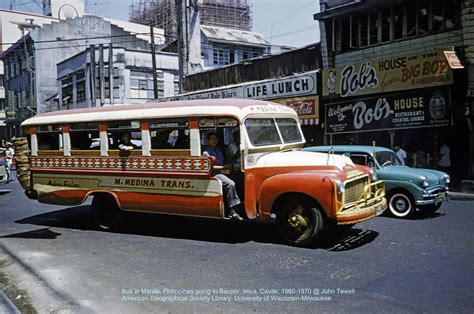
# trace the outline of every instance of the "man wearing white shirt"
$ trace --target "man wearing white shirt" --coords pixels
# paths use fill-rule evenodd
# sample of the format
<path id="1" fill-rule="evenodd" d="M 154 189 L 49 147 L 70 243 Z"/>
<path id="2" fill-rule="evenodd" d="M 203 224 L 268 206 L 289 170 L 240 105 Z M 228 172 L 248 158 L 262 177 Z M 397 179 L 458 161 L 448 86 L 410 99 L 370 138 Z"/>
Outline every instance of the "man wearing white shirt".
<path id="1" fill-rule="evenodd" d="M 8 180 L 13 181 L 14 179 L 12 173 L 12 168 L 14 155 L 14 151 L 10 142 L 7 142 L 6 145 L 6 149 L 5 151 L 7 168 Z"/>
<path id="2" fill-rule="evenodd" d="M 406 152 L 398 145 L 396 145 L 395 147 L 394 145 L 394 149 L 396 153 L 396 154 L 402 163 L 403 167 L 406 164 L 407 156 Z"/>

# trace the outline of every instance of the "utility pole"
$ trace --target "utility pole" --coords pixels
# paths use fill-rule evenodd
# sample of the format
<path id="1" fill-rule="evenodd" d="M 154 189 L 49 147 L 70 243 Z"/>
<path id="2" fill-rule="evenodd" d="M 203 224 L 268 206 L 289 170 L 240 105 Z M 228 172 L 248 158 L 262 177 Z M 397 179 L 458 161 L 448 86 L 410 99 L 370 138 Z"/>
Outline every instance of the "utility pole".
<path id="1" fill-rule="evenodd" d="M 90 68 L 91 84 L 90 89 L 91 87 L 91 97 L 92 101 L 91 103 L 91 107 L 96 107 L 96 73 L 95 52 L 95 45 L 91 44 L 93 45 L 90 45 L 90 51 L 89 56 L 90 54 Z"/>
<path id="2" fill-rule="evenodd" d="M 101 108 L 104 105 L 105 101 L 105 82 L 104 63 L 104 53 L 103 44 L 99 44 L 99 88 L 100 96 L 99 94 L 100 100 L 100 104 Z"/>
<path id="3" fill-rule="evenodd" d="M 110 104 L 113 105 L 114 103 L 114 72 L 113 53 L 113 44 L 111 41 L 109 44 L 109 53 L 108 57 L 109 65 L 109 90 Z"/>
<path id="4" fill-rule="evenodd" d="M 156 58 L 155 46 L 154 33 L 154 28 L 151 24 L 150 28 L 151 44 L 151 50 L 153 78 L 153 83 L 154 99 L 158 99 L 158 86 L 157 77 Z"/>
<path id="5" fill-rule="evenodd" d="M 184 51 L 185 53 L 184 47 L 183 24 L 183 0 L 175 0 L 177 15 L 177 36 L 178 34 L 177 43 L 179 63 L 179 93 L 181 94 L 183 91 L 183 87 L 184 65 Z"/>

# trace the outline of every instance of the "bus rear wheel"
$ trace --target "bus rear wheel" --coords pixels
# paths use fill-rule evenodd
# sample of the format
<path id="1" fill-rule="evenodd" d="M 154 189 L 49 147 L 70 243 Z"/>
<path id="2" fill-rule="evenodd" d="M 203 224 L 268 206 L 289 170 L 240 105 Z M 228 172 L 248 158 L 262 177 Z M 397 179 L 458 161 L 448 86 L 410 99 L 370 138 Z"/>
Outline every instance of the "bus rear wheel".
<path id="1" fill-rule="evenodd" d="M 121 211 L 116 201 L 112 196 L 104 194 L 99 194 L 94 196 L 91 206 L 92 214 L 92 219 L 95 227 L 100 230 L 114 232 L 118 231 L 120 229 L 121 219 Z"/>
<path id="2" fill-rule="evenodd" d="M 276 221 L 278 229 L 285 240 L 292 245 L 303 247 L 311 247 L 315 245 L 316 241 L 324 226 L 323 217 L 319 208 L 304 198 L 298 198 L 294 199 L 285 199 L 278 205 L 276 213 Z"/>

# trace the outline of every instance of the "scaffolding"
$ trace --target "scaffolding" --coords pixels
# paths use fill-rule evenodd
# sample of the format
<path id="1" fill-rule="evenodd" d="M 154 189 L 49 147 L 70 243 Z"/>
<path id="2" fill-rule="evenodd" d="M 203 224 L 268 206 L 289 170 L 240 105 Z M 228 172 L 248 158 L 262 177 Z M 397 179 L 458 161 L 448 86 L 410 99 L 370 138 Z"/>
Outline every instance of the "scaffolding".
<path id="1" fill-rule="evenodd" d="M 247 0 L 203 0 L 199 6 L 201 23 L 202 25 L 215 26 L 250 31 L 252 27 L 251 9 Z M 130 21 L 164 29 L 167 43 L 174 41 L 177 37 L 177 29 L 176 6 L 175 0 L 134 0 L 130 8 Z"/>

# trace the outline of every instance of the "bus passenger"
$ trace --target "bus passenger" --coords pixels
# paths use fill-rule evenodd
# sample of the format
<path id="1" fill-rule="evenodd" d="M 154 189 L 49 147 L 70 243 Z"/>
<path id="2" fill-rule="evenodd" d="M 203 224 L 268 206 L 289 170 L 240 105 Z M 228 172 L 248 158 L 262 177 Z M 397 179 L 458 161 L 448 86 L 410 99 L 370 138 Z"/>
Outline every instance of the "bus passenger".
<path id="1" fill-rule="evenodd" d="M 128 151 L 137 148 L 137 146 L 131 142 L 131 135 L 129 131 L 126 131 L 121 133 L 120 140 L 117 142 L 119 143 L 118 148 L 123 151 Z"/>
<path id="2" fill-rule="evenodd" d="M 222 151 L 217 147 L 218 143 L 218 138 L 216 132 L 210 132 L 207 134 L 207 138 L 209 145 L 205 151 L 203 156 L 212 156 L 216 158 L 213 175 L 215 177 L 221 181 L 223 186 L 225 197 L 226 205 L 227 211 L 228 209 L 227 217 L 234 220 L 243 220 L 243 218 L 238 215 L 235 209 L 241 202 L 238 196 L 236 189 L 235 182 L 228 177 L 227 175 L 231 174 L 232 165 L 224 165 L 224 155 Z"/>
<path id="3" fill-rule="evenodd" d="M 160 131 L 154 139 L 153 143 L 153 147 L 155 148 L 162 149 L 169 149 L 173 148 L 171 144 L 169 142 L 169 138 L 171 131 L 172 130 L 162 130 L 164 131 Z"/>

